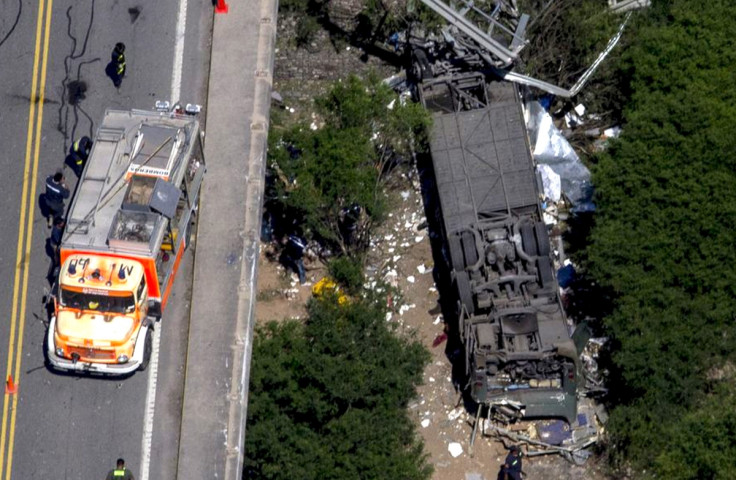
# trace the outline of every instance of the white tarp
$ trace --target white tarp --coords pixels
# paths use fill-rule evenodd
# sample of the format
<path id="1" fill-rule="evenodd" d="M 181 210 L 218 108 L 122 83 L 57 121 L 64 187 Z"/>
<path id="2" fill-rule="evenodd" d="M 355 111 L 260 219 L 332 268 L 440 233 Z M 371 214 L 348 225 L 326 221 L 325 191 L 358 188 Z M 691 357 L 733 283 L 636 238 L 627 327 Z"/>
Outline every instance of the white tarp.
<path id="1" fill-rule="evenodd" d="M 549 165 L 543 164 L 538 164 L 537 167 L 538 172 L 542 181 L 544 197 L 556 203 L 561 199 L 561 178 Z"/>
<path id="2" fill-rule="evenodd" d="M 561 189 L 574 206 L 579 206 L 585 209 L 593 207 L 590 201 L 592 189 L 590 172 L 580 159 L 569 143 L 554 124 L 551 116 L 536 100 L 526 104 L 527 127 L 533 147 L 533 155 L 538 164 L 547 165 L 561 178 Z"/>

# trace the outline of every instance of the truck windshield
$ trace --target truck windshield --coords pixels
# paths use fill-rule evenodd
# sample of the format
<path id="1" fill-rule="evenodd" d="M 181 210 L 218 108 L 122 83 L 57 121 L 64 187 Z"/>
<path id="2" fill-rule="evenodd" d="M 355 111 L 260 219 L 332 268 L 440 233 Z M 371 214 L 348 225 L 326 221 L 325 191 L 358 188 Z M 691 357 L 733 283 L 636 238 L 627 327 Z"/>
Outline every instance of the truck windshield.
<path id="1" fill-rule="evenodd" d="M 111 296 L 89 293 L 84 293 L 62 288 L 60 298 L 61 305 L 65 307 L 86 310 L 90 310 L 102 312 L 119 313 L 123 314 L 135 311 L 135 303 L 133 293 L 121 296 Z"/>

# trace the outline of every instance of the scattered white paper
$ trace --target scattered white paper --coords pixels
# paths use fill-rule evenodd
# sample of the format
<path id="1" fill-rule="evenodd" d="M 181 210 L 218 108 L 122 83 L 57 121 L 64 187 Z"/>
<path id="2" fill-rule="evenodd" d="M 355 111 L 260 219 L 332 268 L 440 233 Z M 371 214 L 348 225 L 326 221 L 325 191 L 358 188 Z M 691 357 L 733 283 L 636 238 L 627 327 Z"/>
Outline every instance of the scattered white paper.
<path id="1" fill-rule="evenodd" d="M 448 445 L 448 450 L 451 455 L 453 458 L 457 458 L 459 456 L 463 453 L 463 449 L 460 443 L 454 442 L 453 442 Z"/>

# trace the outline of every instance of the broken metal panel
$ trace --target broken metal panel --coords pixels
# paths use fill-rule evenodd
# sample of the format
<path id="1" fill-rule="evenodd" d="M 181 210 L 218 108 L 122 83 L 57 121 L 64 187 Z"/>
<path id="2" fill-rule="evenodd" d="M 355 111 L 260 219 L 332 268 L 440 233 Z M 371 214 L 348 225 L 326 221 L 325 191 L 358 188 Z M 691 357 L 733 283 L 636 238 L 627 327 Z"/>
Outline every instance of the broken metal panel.
<path id="1" fill-rule="evenodd" d="M 504 80 L 536 88 L 564 98 L 574 97 L 582 89 L 619 41 L 634 8 L 639 8 L 648 5 L 648 0 L 608 0 L 615 12 L 628 12 L 617 32 L 609 41 L 606 47 L 572 87 L 568 89 L 513 71 L 520 52 L 528 43 L 524 36 L 530 17 L 525 14 L 519 15 L 514 5 L 507 2 L 496 2 L 496 7 L 490 14 L 484 13 L 471 2 L 460 0 L 458 9 L 439 0 L 422 0 L 422 2 L 440 15 L 451 24 L 442 30 L 443 42 L 430 40 L 424 44 L 415 40 L 413 44 L 423 50 L 437 50 L 433 63 L 425 59 L 422 69 L 426 72 L 433 70 L 435 76 L 453 73 L 464 67 L 476 70 L 489 69 Z M 484 31 L 474 19 L 480 19 L 489 25 Z M 452 52 L 452 59 L 446 58 L 445 51 Z M 426 73 L 419 78 L 426 78 Z"/>
<path id="2" fill-rule="evenodd" d="M 422 0 L 423 3 L 465 34 L 479 46 L 492 54 L 497 61 L 497 66 L 502 67 L 510 65 L 518 58 L 519 53 L 527 43 L 523 36 L 528 22 L 528 18 L 523 22 L 519 22 L 515 19 L 518 15 L 514 7 L 499 1 L 491 14 L 486 13 L 479 9 L 471 2 L 460 0 L 456 3 L 460 8 L 456 8 L 454 3 L 449 5 L 441 0 Z M 510 12 L 512 16 L 500 14 Z M 481 28 L 481 22 L 485 23 L 485 28 Z"/>
<path id="3" fill-rule="evenodd" d="M 587 398 L 581 401 L 575 416 L 567 423 L 556 420 L 548 420 L 507 425 L 490 417 L 482 422 L 481 434 L 491 436 L 499 439 L 506 443 L 511 443 L 525 446 L 525 455 L 529 457 L 551 454 L 560 454 L 569 461 L 582 465 L 592 454 L 590 447 L 596 443 L 603 434 L 606 421 L 608 417 L 604 407 Z M 507 408 L 514 409 L 514 403 L 509 403 Z"/>
<path id="4" fill-rule="evenodd" d="M 490 67 L 494 73 L 505 80 L 523 85 L 534 87 L 560 97 L 567 98 L 573 97 L 579 93 L 605 59 L 615 47 L 622 37 L 625 27 L 629 20 L 632 12 L 628 12 L 620 26 L 617 32 L 609 41 L 606 47 L 570 89 L 563 88 L 542 80 L 536 79 L 532 77 L 508 70 L 501 69 L 490 65 Z"/>
<path id="5" fill-rule="evenodd" d="M 608 3 L 611 10 L 616 13 L 622 13 L 641 8 L 647 7 L 651 5 L 651 0 L 608 0 Z"/>

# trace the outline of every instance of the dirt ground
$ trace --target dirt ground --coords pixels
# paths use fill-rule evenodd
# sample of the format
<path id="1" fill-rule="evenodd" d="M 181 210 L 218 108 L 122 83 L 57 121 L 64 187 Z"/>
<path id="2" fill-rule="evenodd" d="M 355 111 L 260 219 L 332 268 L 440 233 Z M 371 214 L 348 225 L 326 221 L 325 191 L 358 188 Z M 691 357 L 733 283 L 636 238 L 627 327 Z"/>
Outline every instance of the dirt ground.
<path id="1" fill-rule="evenodd" d="M 468 453 L 474 418 L 467 412 L 454 388 L 451 378 L 451 365 L 445 353 L 445 341 L 434 347 L 433 342 L 443 333 L 443 321 L 437 305 L 438 295 L 432 275 L 432 254 L 426 229 L 418 229 L 424 221 L 424 212 L 418 184 L 405 179 L 405 188 L 396 192 L 397 204 L 383 228 L 376 236 L 366 271 L 369 285 L 379 277 L 398 286 L 403 297 L 388 321 L 396 323 L 407 333 L 416 335 L 432 354 L 432 360 L 425 370 L 424 383 L 419 389 L 417 398 L 408 405 L 435 471 L 432 480 L 494 480 L 506 453 L 504 446 L 494 439 L 479 435 L 475 442 L 473 456 Z M 318 263 L 306 264 L 308 283 L 300 287 L 295 274 L 288 272 L 277 262 L 269 259 L 263 247 L 259 268 L 256 316 L 258 322 L 303 317 L 305 313 L 304 304 L 311 294 L 311 286 L 324 275 L 324 268 Z M 577 467 L 556 456 L 523 459 L 527 479 L 603 479 L 602 468 L 592 459 L 583 467 Z M 454 458 L 449 450 L 450 443 L 459 443 L 463 452 Z"/>

